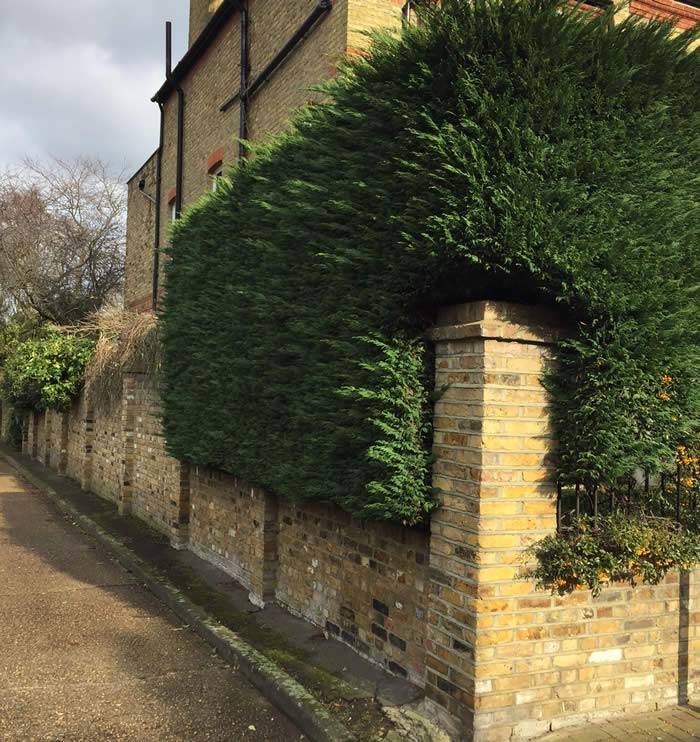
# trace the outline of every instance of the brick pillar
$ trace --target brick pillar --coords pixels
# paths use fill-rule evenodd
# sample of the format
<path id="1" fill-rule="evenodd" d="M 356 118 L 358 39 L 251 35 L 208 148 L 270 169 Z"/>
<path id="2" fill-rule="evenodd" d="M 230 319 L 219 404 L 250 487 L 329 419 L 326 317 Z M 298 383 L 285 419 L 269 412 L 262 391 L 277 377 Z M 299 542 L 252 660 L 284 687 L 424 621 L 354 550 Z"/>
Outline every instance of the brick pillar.
<path id="1" fill-rule="evenodd" d="M 39 450 L 40 425 L 41 417 L 40 413 L 35 411 L 31 415 L 31 424 L 29 438 L 29 452 L 32 458 L 36 459 L 38 458 Z"/>
<path id="2" fill-rule="evenodd" d="M 33 447 L 35 423 L 35 417 L 34 413 L 26 413 L 23 418 L 23 430 L 22 453 L 29 456 L 33 456 Z"/>
<path id="3" fill-rule="evenodd" d="M 445 389 L 435 405 L 434 482 L 441 505 L 431 520 L 431 590 L 428 615 L 426 689 L 428 698 L 448 713 L 462 739 L 497 740 L 510 738 L 513 718 L 524 718 L 515 704 L 519 678 L 514 678 L 510 643 L 516 641 L 516 619 L 508 614 L 515 597 L 532 592 L 532 586 L 518 579 L 526 545 L 556 528 L 556 511 L 551 455 L 554 446 L 548 423 L 548 400 L 540 378 L 548 361 L 555 323 L 548 313 L 539 308 L 492 302 L 477 302 L 444 309 L 432 334 L 436 352 L 436 389 Z"/>
<path id="4" fill-rule="evenodd" d="M 121 427 L 123 450 L 123 455 L 121 467 L 121 475 L 120 490 L 118 494 L 118 508 L 120 515 L 130 514 L 132 507 L 135 446 L 135 391 L 136 381 L 133 374 L 125 373 L 122 379 L 121 420 Z"/>
<path id="5" fill-rule="evenodd" d="M 680 633 L 681 653 L 680 664 L 685 660 L 687 664 L 685 695 L 690 702 L 696 705 L 700 704 L 700 567 L 697 567 L 683 578 L 687 587 L 685 595 L 681 589 L 681 597 L 679 628 Z M 683 656 L 683 645 L 685 641 L 685 656 Z M 679 669 L 682 675 L 682 665 Z"/>
<path id="6" fill-rule="evenodd" d="M 190 465 L 186 462 L 179 462 L 179 481 L 176 491 L 171 493 L 170 501 L 171 515 L 171 546 L 178 550 L 186 549 L 189 541 L 190 506 Z"/>
<path id="7" fill-rule="evenodd" d="M 92 481 L 95 435 L 95 410 L 92 402 L 88 395 L 84 392 L 84 398 L 81 402 L 81 407 L 84 411 L 84 417 L 81 421 L 81 426 L 83 426 L 84 450 L 84 454 L 81 469 L 80 485 L 83 490 L 89 491 L 92 487 Z"/>
<path id="8" fill-rule="evenodd" d="M 53 463 L 51 453 L 52 445 L 52 441 L 54 418 L 55 414 L 53 410 L 46 410 L 43 415 L 44 423 L 42 438 L 43 442 L 43 458 L 42 463 L 49 469 Z"/>
<path id="9" fill-rule="evenodd" d="M 57 462 L 56 462 L 59 473 L 64 474 L 66 473 L 68 461 L 68 444 L 70 424 L 70 413 L 66 411 L 60 414 L 60 437 L 59 458 Z"/>

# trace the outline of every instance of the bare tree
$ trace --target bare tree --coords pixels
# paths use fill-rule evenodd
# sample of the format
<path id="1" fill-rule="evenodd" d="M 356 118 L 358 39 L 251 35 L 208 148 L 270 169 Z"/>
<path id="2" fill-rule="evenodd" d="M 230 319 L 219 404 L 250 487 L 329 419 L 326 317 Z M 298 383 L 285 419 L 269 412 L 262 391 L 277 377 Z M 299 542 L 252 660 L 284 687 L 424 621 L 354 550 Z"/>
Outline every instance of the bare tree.
<path id="1" fill-rule="evenodd" d="M 105 164 L 95 159 L 81 158 L 72 162 L 53 160 L 47 165 L 26 159 L 22 171 L 0 175 L 0 304 L 3 299 L 16 311 L 38 315 L 40 319 L 60 324 L 73 324 L 120 297 L 124 271 L 126 208 L 126 191 L 119 178 L 111 176 Z"/>

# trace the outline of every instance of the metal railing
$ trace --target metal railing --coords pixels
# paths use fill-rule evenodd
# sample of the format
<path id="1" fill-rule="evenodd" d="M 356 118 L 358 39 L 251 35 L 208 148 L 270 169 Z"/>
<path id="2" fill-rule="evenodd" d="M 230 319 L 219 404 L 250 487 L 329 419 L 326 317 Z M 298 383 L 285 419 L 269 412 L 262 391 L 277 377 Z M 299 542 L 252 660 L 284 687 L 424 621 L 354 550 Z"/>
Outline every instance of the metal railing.
<path id="1" fill-rule="evenodd" d="M 681 525 L 689 525 L 700 520 L 700 484 L 695 467 L 686 467 L 679 463 L 676 470 L 654 474 L 641 470 L 612 484 L 582 483 L 557 483 L 557 529 L 561 531 L 573 528 L 583 515 L 595 519 L 616 513 L 645 515 L 670 519 Z"/>

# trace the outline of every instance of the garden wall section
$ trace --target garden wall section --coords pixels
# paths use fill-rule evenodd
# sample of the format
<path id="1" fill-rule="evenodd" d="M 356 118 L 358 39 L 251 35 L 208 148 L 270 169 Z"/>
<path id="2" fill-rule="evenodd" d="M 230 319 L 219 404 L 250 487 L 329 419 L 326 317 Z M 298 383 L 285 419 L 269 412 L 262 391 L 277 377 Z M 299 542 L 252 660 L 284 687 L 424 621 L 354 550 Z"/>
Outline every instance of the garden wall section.
<path id="1" fill-rule="evenodd" d="M 424 687 L 429 708 L 457 738 L 492 741 L 533 738 L 555 728 L 700 699 L 700 571 L 670 575 L 658 586 L 612 585 L 595 598 L 587 589 L 561 596 L 538 591 L 524 575 L 529 544 L 556 529 L 556 500 L 552 477 L 556 446 L 549 420 L 549 403 L 540 379 L 551 360 L 551 345 L 558 332 L 554 318 L 535 308 L 480 302 L 446 310 L 431 337 L 435 343 L 437 384 L 447 389 L 436 403 L 434 423 L 434 482 L 440 503 L 426 530 L 358 521 L 334 506 L 284 501 L 231 475 L 204 467 L 188 467 L 168 456 L 159 419 L 160 405 L 155 381 L 145 374 L 126 374 L 121 397 L 108 413 L 94 409 L 83 396 L 66 415 L 29 415 L 26 421 L 23 450 L 75 479 L 167 535 L 176 548 L 188 548 L 226 570 L 247 588 L 255 605 L 276 601 L 391 672 Z"/>

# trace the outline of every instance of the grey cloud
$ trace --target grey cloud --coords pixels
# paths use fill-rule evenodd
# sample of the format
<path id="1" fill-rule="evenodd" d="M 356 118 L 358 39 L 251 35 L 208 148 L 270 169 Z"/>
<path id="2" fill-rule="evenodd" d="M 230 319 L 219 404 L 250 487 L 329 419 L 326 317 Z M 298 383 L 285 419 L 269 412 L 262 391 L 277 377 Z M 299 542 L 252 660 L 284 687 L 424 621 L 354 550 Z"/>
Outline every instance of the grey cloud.
<path id="1" fill-rule="evenodd" d="M 173 20 L 175 53 L 184 54 L 187 34 L 188 0 L 0 0 L 0 114 L 0 169 L 16 166 L 25 155 L 40 159 L 50 155 L 68 159 L 80 155 L 98 156 L 110 163 L 115 170 L 133 171 L 157 146 L 158 108 L 149 100 L 163 79 L 164 21 Z"/>

